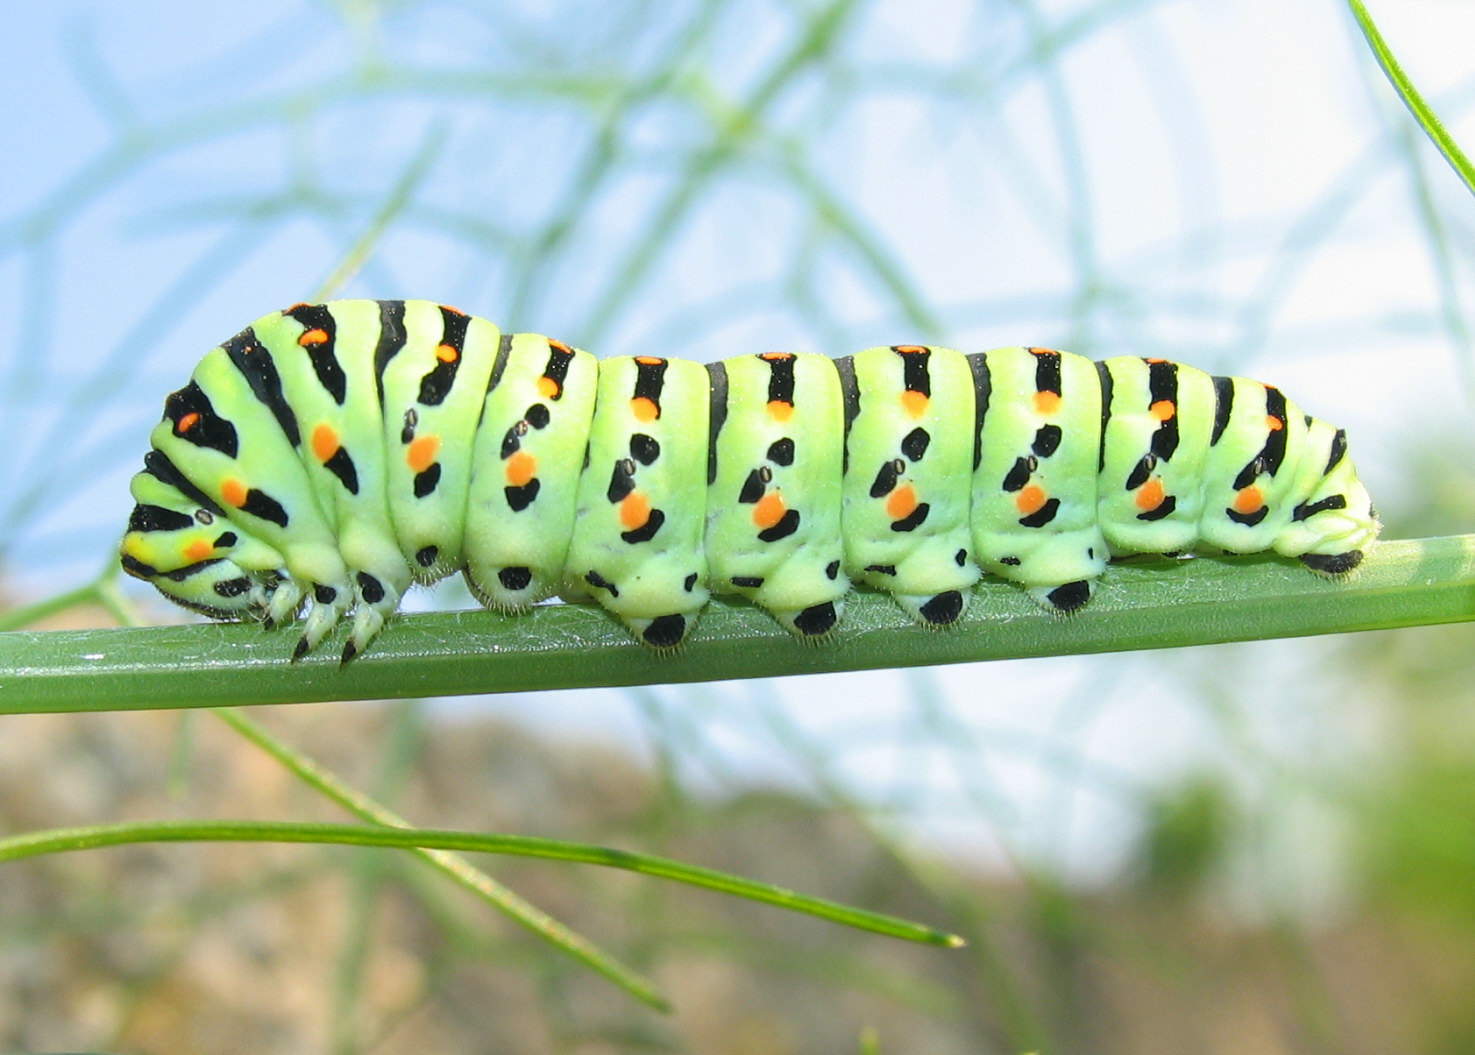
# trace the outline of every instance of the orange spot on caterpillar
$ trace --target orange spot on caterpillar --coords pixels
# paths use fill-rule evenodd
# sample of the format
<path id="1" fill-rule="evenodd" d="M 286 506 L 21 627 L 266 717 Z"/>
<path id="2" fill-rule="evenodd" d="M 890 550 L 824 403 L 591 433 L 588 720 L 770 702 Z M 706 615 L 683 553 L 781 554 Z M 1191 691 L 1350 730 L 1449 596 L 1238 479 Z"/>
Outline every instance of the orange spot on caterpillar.
<path id="1" fill-rule="evenodd" d="M 327 462 L 338 451 L 340 444 L 338 436 L 333 428 L 325 423 L 320 423 L 314 429 L 311 441 L 313 453 L 320 462 Z"/>
<path id="2" fill-rule="evenodd" d="M 232 478 L 228 478 L 221 483 L 221 495 L 225 504 L 238 508 L 243 507 L 247 500 L 248 489 L 242 481 Z"/>
<path id="3" fill-rule="evenodd" d="M 1259 510 L 1264 504 L 1262 492 L 1258 487 L 1251 485 L 1237 492 L 1233 502 L 1233 509 L 1242 514 L 1252 514 Z"/>
<path id="4" fill-rule="evenodd" d="M 1030 353 L 1037 356 L 1058 356 L 1060 353 L 1056 350 L 1048 348 L 1036 346 L 1030 346 L 1025 349 Z"/>
<path id="5" fill-rule="evenodd" d="M 450 363 L 454 362 L 458 359 L 460 354 L 456 348 L 447 344 L 441 344 L 436 347 L 435 354 L 436 358 L 441 362 L 446 363 Z"/>
<path id="6" fill-rule="evenodd" d="M 894 351 L 901 354 L 906 355 L 925 354 L 928 350 L 925 346 L 909 345 L 892 346 Z"/>
<path id="7" fill-rule="evenodd" d="M 182 554 L 187 561 L 194 563 L 207 559 L 213 553 L 214 548 L 209 541 L 198 539 L 183 547 Z"/>
<path id="8" fill-rule="evenodd" d="M 427 469 L 434 463 L 439 450 L 441 441 L 439 436 L 434 434 L 417 436 L 409 445 L 406 457 L 407 464 L 414 472 L 419 473 Z"/>
<path id="9" fill-rule="evenodd" d="M 1266 422 L 1267 428 L 1272 432 L 1276 432 L 1282 430 L 1286 423 L 1281 419 L 1273 415 L 1266 415 Z"/>
<path id="10" fill-rule="evenodd" d="M 195 427 L 201 418 L 199 412 L 190 412 L 180 417 L 177 426 L 178 433 L 184 433 Z"/>
<path id="11" fill-rule="evenodd" d="M 786 506 L 780 493 L 776 491 L 769 491 L 755 505 L 752 515 L 753 522 L 761 530 L 766 530 L 773 527 L 779 523 L 786 511 Z"/>
<path id="12" fill-rule="evenodd" d="M 548 338 L 548 343 L 551 349 L 566 354 L 571 354 L 573 349 L 564 342 L 552 338 Z"/>
<path id="13" fill-rule="evenodd" d="M 328 338 L 326 331 L 320 328 L 315 328 L 306 331 L 299 336 L 297 343 L 303 348 L 319 345 L 327 342 Z"/>
<path id="14" fill-rule="evenodd" d="M 913 390 L 904 390 L 899 397 L 903 409 L 909 417 L 915 420 L 920 418 L 926 413 L 930 400 L 926 394 Z"/>
<path id="15" fill-rule="evenodd" d="M 638 421 L 647 423 L 656 420 L 659 416 L 659 408 L 655 402 L 647 397 L 636 397 L 631 400 L 631 411 Z"/>
<path id="16" fill-rule="evenodd" d="M 537 465 L 537 459 L 525 450 L 520 450 L 513 453 L 507 460 L 504 471 L 507 482 L 511 487 L 522 487 L 529 483 L 536 475 Z"/>
<path id="17" fill-rule="evenodd" d="M 909 484 L 904 484 L 891 492 L 886 501 L 886 513 L 893 520 L 903 520 L 913 514 L 917 508 L 918 502 L 914 488 Z"/>
<path id="18" fill-rule="evenodd" d="M 443 310 L 459 316 L 466 316 L 465 312 L 453 306 L 441 304 L 440 306 Z"/>
<path id="19" fill-rule="evenodd" d="M 1037 485 L 1031 484 L 1024 487 L 1016 497 L 1016 506 L 1020 513 L 1027 516 L 1039 511 L 1047 502 L 1046 491 Z"/>
<path id="20" fill-rule="evenodd" d="M 1176 415 L 1176 405 L 1171 400 L 1160 400 L 1153 403 L 1149 408 L 1149 414 L 1160 422 L 1166 422 Z"/>
<path id="21" fill-rule="evenodd" d="M 1168 362 L 1167 359 L 1159 357 L 1144 357 L 1144 361 L 1149 364 L 1162 364 Z"/>
<path id="22" fill-rule="evenodd" d="M 643 356 L 635 356 L 635 363 L 649 366 L 658 365 L 664 361 L 661 357 Z"/>
<path id="23" fill-rule="evenodd" d="M 789 402 L 778 400 L 772 400 L 767 403 L 767 411 L 770 418 L 777 422 L 784 423 L 789 421 L 794 411 L 794 405 Z"/>
<path id="24" fill-rule="evenodd" d="M 648 522 L 650 515 L 650 501 L 642 492 L 634 491 L 621 500 L 619 514 L 621 524 L 627 531 L 633 531 L 642 527 Z"/>
<path id="25" fill-rule="evenodd" d="M 1144 512 L 1150 512 L 1160 507 L 1165 499 L 1165 492 L 1160 478 L 1154 476 L 1139 488 L 1135 497 L 1135 505 Z"/>
<path id="26" fill-rule="evenodd" d="M 764 361 L 771 362 L 784 361 L 794 358 L 794 354 L 786 352 L 769 352 L 760 354 L 759 358 Z"/>
<path id="27" fill-rule="evenodd" d="M 538 391 L 544 398 L 553 399 L 557 398 L 561 391 L 561 386 L 554 378 L 546 376 L 540 376 L 535 383 Z"/>
<path id="28" fill-rule="evenodd" d="M 1033 399 L 1036 412 L 1043 416 L 1051 416 L 1057 414 L 1060 410 L 1062 399 L 1059 392 L 1044 390 L 1035 393 Z"/>

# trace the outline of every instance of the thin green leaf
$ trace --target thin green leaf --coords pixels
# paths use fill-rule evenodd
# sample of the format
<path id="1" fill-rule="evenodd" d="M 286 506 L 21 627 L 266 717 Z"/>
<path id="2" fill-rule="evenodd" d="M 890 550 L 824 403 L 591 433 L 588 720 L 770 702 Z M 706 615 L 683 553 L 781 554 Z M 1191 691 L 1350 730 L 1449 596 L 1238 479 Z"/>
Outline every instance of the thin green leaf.
<path id="1" fill-rule="evenodd" d="M 228 821 L 163 821 L 89 826 L 41 831 L 0 839 L 0 863 L 53 853 L 141 843 L 176 842 L 270 842 L 357 845 L 406 849 L 419 848 L 490 853 L 601 865 L 663 878 L 818 917 L 836 923 L 900 939 L 949 947 L 961 946 L 962 938 L 923 925 L 797 893 L 788 889 L 670 859 L 600 846 L 527 836 L 426 829 L 403 829 L 333 824 Z"/>

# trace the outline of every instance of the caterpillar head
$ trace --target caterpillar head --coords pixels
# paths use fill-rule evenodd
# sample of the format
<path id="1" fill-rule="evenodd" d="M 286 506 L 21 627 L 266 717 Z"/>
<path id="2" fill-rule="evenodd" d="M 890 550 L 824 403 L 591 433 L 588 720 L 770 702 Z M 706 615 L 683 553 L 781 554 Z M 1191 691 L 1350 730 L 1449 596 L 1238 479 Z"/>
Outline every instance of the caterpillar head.
<path id="1" fill-rule="evenodd" d="M 146 470 L 135 477 L 132 488 L 136 503 L 120 548 L 120 561 L 125 572 L 149 582 L 175 603 L 217 619 L 260 618 L 281 562 L 272 550 L 241 532 L 217 509 L 207 508 Z"/>

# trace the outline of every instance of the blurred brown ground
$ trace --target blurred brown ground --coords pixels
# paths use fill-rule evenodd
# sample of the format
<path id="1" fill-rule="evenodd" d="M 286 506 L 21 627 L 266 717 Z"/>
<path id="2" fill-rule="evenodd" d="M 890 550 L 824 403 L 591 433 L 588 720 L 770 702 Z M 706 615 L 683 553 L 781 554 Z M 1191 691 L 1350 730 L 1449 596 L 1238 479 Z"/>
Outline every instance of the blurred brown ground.
<path id="1" fill-rule="evenodd" d="M 900 863 L 854 820 L 778 791 L 756 791 L 716 803 L 669 797 L 644 769 L 609 749 L 577 742 L 550 744 L 503 723 L 447 720 L 420 724 L 395 808 L 427 826 L 549 835 L 661 853 L 970 933 L 974 947 L 960 952 L 909 945 L 643 877 L 586 867 L 483 858 L 477 862 L 542 907 L 655 978 L 676 1006 L 672 1016 L 655 1014 L 403 855 L 276 845 L 166 845 L 75 853 L 0 866 L 0 1051 L 86 1050 L 148 1053 L 569 1052 L 685 1051 L 737 1055 L 859 1051 L 861 1031 L 874 1027 L 883 1052 L 964 1053 L 1019 1051 L 1033 1038 L 1068 1052 L 1387 1052 L 1424 1031 L 1431 1009 L 1455 1010 L 1473 989 L 1468 956 L 1440 936 L 1365 918 L 1310 936 L 1303 964 L 1285 954 L 1285 933 L 1230 925 L 1185 898 L 1145 898 L 1140 890 L 1086 897 L 970 876 L 936 861 Z M 258 750 L 206 714 L 141 713 L 6 717 L 0 737 L 0 823 L 9 832 L 127 819 L 201 817 L 345 820 Z M 259 715 L 281 736 L 369 788 L 396 712 L 376 705 L 311 705 Z M 194 722 L 181 796 L 170 797 L 166 782 L 184 722 Z"/>

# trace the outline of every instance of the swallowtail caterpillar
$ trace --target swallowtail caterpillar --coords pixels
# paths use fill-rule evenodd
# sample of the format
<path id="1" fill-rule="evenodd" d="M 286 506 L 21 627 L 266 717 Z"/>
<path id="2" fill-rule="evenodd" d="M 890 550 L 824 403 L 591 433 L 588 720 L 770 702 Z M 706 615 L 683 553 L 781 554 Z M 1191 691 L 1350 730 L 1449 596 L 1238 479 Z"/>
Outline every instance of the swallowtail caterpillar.
<path id="1" fill-rule="evenodd" d="M 1110 557 L 1136 553 L 1273 550 L 1335 577 L 1353 570 L 1380 528 L 1340 429 L 1305 414 L 1275 387 L 1159 359 L 1120 357 L 1098 362 L 1051 349 L 1015 347 L 968 355 L 942 347 L 882 346 L 834 360 L 815 354 L 761 353 L 710 364 L 652 356 L 602 359 L 537 334 L 503 334 L 493 323 L 429 301 L 345 300 L 272 312 L 204 356 L 186 386 L 170 395 L 131 493 L 136 502 L 121 548 L 122 567 L 182 605 L 216 618 L 286 623 L 307 610 L 294 658 L 308 653 L 346 615 L 353 620 L 344 660 L 365 650 L 412 582 L 430 583 L 458 569 L 484 606 L 516 612 L 553 595 L 599 602 L 650 647 L 672 649 L 688 634 L 711 593 L 746 596 L 800 637 L 821 638 L 837 626 L 852 582 L 884 590 L 917 621 L 938 626 L 957 620 L 983 570 L 1021 584 L 1043 605 L 1069 613 L 1087 603 Z"/>

